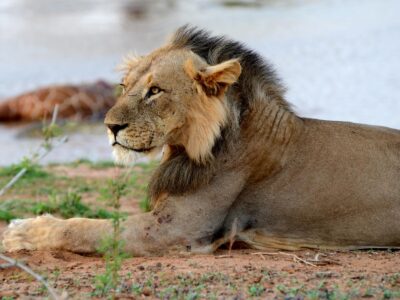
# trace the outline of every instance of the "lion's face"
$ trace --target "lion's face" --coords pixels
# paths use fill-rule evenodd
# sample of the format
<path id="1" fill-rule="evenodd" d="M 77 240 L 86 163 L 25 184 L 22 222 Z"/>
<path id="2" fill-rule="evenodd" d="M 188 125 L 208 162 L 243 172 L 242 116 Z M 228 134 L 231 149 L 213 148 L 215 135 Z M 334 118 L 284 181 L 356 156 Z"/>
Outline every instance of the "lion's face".
<path id="1" fill-rule="evenodd" d="M 227 87 L 236 81 L 241 71 L 240 65 L 237 60 L 231 60 L 215 66 L 210 66 L 197 55 L 186 49 L 172 49 L 168 47 L 164 47 L 145 57 L 129 60 L 125 65 L 126 73 L 122 83 L 123 87 L 123 92 L 115 105 L 106 115 L 105 122 L 108 127 L 108 134 L 117 161 L 121 163 L 129 163 L 135 157 L 135 153 L 152 153 L 160 151 L 163 147 L 174 146 L 184 147 L 189 157 L 199 163 L 207 159 L 216 138 L 220 133 L 220 129 L 226 121 L 227 107 L 224 95 Z"/>

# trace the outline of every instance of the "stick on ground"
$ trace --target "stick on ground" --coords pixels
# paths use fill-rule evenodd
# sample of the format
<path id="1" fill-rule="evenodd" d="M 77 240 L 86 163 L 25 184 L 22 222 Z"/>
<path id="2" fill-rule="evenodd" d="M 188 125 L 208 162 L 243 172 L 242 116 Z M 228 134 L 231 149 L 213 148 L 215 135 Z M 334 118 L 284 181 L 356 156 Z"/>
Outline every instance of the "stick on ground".
<path id="1" fill-rule="evenodd" d="M 48 292 L 52 299 L 59 300 L 63 299 L 63 297 L 59 296 L 56 292 L 47 282 L 42 276 L 36 273 L 31 269 L 25 265 L 21 263 L 16 260 L 6 256 L 0 253 L 0 259 L 1 259 L 7 262 L 7 264 L 4 264 L 0 265 L 0 268 L 7 268 L 12 267 L 14 266 L 19 268 L 29 274 L 44 285 Z"/>
<path id="2" fill-rule="evenodd" d="M 276 256 L 277 255 L 283 255 L 292 257 L 295 262 L 300 262 L 314 267 L 318 267 L 318 266 L 303 259 L 296 255 L 291 253 L 281 252 L 254 252 L 256 253 L 252 253 L 252 255 L 258 255 L 262 257 L 265 261 L 264 255 Z"/>

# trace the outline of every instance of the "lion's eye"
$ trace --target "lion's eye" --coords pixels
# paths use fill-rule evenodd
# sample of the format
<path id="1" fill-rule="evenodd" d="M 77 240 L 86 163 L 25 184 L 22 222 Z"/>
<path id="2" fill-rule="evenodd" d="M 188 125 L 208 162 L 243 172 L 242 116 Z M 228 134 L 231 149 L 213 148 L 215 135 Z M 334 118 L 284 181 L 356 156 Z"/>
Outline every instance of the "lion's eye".
<path id="1" fill-rule="evenodd" d="M 165 91 L 156 86 L 151 86 L 147 91 L 146 95 L 144 96 L 144 100 L 151 101 L 157 97 L 152 98 L 154 97 L 152 96 L 161 95 L 162 91 L 163 92 Z"/>
<path id="2" fill-rule="evenodd" d="M 149 91 L 149 96 L 155 95 L 159 93 L 161 90 L 161 89 L 155 86 L 154 86 L 150 88 Z"/>

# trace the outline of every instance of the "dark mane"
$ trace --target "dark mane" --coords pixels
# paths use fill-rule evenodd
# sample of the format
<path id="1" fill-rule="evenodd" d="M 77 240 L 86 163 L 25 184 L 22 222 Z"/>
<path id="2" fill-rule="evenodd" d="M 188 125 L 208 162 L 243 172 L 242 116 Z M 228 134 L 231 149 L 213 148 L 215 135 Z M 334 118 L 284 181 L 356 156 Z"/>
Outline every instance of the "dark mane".
<path id="1" fill-rule="evenodd" d="M 263 100 L 267 101 L 271 100 L 275 101 L 283 107 L 290 110 L 290 106 L 283 98 L 285 89 L 272 66 L 263 58 L 252 50 L 247 48 L 244 44 L 229 39 L 224 36 L 213 36 L 207 31 L 186 25 L 181 27 L 177 30 L 172 38 L 171 43 L 174 47 L 181 48 L 187 48 L 206 60 L 207 64 L 214 65 L 233 58 L 239 58 L 242 68 L 242 73 L 237 83 L 230 88 L 235 90 L 230 92 L 239 96 L 242 112 L 248 108 L 252 101 L 260 100 L 260 95 L 257 94 L 257 90 L 265 91 Z"/>
<path id="2" fill-rule="evenodd" d="M 221 136 L 216 140 L 212 150 L 213 154 L 213 158 L 204 164 L 198 164 L 190 159 L 183 148 L 178 147 L 174 147 L 170 159 L 162 163 L 154 172 L 148 186 L 148 193 L 151 205 L 151 207 L 154 207 L 159 196 L 164 192 L 168 193 L 170 195 L 181 195 L 195 190 L 200 187 L 208 184 L 214 176 L 218 166 L 218 161 L 216 158 L 221 155 L 225 155 L 224 151 L 229 147 L 234 138 L 235 132 L 228 131 L 228 128 L 223 128 L 221 134 Z"/>
<path id="3" fill-rule="evenodd" d="M 148 187 L 149 197 L 151 201 L 151 206 L 154 207 L 159 196 L 164 192 L 168 193 L 170 195 L 181 195 L 195 190 L 199 187 L 208 184 L 215 173 L 216 164 L 212 162 L 200 165 L 190 159 L 183 149 L 175 149 L 176 151 L 171 158 L 164 162 L 154 171 Z"/>

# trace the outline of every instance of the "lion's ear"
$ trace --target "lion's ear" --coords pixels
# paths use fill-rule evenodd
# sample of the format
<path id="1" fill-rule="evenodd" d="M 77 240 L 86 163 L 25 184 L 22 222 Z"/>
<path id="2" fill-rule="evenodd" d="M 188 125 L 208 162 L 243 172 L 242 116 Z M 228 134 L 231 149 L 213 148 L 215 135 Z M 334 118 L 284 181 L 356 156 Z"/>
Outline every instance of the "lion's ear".
<path id="1" fill-rule="evenodd" d="M 221 96 L 231 84 L 235 83 L 238 79 L 241 73 L 241 66 L 238 59 L 232 59 L 216 65 L 207 67 L 203 69 L 197 70 L 194 65 L 192 60 L 188 60 L 185 65 L 185 69 L 191 78 L 198 82 L 208 96 Z"/>

